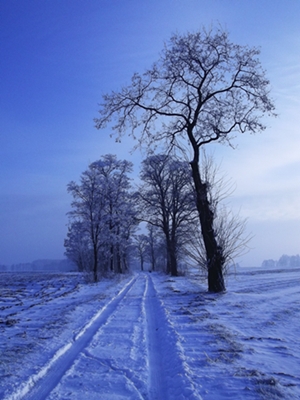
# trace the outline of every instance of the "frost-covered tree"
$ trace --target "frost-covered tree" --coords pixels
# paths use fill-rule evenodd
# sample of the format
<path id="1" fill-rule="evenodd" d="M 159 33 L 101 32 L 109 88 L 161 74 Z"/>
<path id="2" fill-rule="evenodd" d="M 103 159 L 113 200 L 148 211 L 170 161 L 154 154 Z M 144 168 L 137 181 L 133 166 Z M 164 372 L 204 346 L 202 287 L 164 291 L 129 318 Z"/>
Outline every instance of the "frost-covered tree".
<path id="1" fill-rule="evenodd" d="M 174 276 L 178 275 L 178 260 L 181 247 L 184 243 L 187 231 L 191 229 L 191 225 L 195 218 L 195 198 L 191 183 L 191 175 L 188 163 L 177 160 L 167 155 L 152 155 L 143 161 L 140 176 L 142 183 L 139 188 L 140 218 L 149 224 L 160 228 L 164 235 L 167 252 L 167 272 Z"/>
<path id="2" fill-rule="evenodd" d="M 105 155 L 99 160 L 90 164 L 87 170 L 82 173 L 79 184 L 72 182 L 68 184 L 68 191 L 73 196 L 72 211 L 68 213 L 70 221 L 68 233 L 65 243 L 67 256 L 76 262 L 79 268 L 91 268 L 95 282 L 99 277 L 99 271 L 103 273 L 109 271 L 121 272 L 128 268 L 128 249 L 130 245 L 131 235 L 136 223 L 134 207 L 131 201 L 131 195 L 129 191 L 131 187 L 128 175 L 133 167 L 131 162 L 118 160 L 112 155 Z"/>
<path id="3" fill-rule="evenodd" d="M 130 239 L 131 233 L 134 228 L 136 223 L 134 205 L 132 201 L 132 195 L 129 191 L 131 187 L 130 180 L 128 175 L 132 170 L 132 163 L 127 161 L 118 161 L 115 156 L 109 155 L 105 155 L 102 159 L 91 164 L 91 165 L 97 172 L 102 193 L 104 200 L 104 208 L 106 228 L 107 228 L 106 235 L 107 243 L 109 248 L 110 270 L 114 270 L 120 272 L 127 268 L 126 257 Z"/>
<path id="4" fill-rule="evenodd" d="M 69 193 L 73 196 L 73 200 L 71 204 L 72 210 L 68 214 L 70 222 L 68 234 L 68 238 L 65 242 L 66 250 L 66 254 L 69 258 L 76 257 L 76 243 L 74 246 L 74 240 L 69 239 L 74 238 L 79 239 L 83 238 L 86 246 L 84 253 L 89 255 L 92 254 L 92 269 L 95 282 L 98 280 L 98 273 L 99 253 L 101 245 L 101 239 L 105 230 L 104 215 L 104 199 L 99 186 L 97 171 L 90 166 L 87 171 L 83 172 L 80 179 L 80 185 L 73 181 L 68 184 L 67 189 Z M 84 264 L 89 266 L 89 260 L 85 260 Z M 82 261 L 78 265 L 81 269 Z"/>
<path id="5" fill-rule="evenodd" d="M 269 82 L 258 58 L 259 49 L 238 45 L 231 42 L 226 32 L 219 29 L 209 31 L 204 30 L 183 35 L 175 34 L 165 46 L 158 61 L 143 74 L 134 74 L 130 85 L 110 94 L 104 95 L 99 117 L 96 121 L 96 128 L 101 129 L 114 119 L 113 127 L 119 136 L 124 133 L 131 133 L 141 146 L 146 144 L 151 148 L 157 144 L 165 144 L 168 151 L 174 147 L 184 152 L 188 151 L 196 195 L 196 201 L 208 272 L 208 290 L 218 292 L 225 290 L 223 275 L 224 256 L 222 245 L 218 240 L 214 225 L 215 217 L 209 203 L 207 188 L 199 168 L 200 148 L 214 142 L 231 144 L 232 139 L 239 133 L 263 131 L 265 127 L 260 118 L 265 114 L 273 115 L 274 106 L 269 94 Z"/>
<path id="6" fill-rule="evenodd" d="M 74 220 L 69 224 L 68 229 L 67 237 L 65 240 L 64 245 L 66 249 L 65 255 L 72 261 L 76 264 L 80 272 L 89 271 L 93 270 L 93 255 L 91 250 L 90 241 L 89 229 L 87 229 L 87 223 L 82 221 Z"/>

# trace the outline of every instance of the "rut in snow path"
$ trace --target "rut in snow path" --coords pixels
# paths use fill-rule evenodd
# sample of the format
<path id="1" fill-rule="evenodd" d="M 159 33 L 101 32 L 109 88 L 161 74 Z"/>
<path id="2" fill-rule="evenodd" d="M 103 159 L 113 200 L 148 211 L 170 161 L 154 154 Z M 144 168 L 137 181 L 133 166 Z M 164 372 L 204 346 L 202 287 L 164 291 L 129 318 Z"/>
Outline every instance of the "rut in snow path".
<path id="1" fill-rule="evenodd" d="M 135 277 L 130 280 L 118 294 L 96 314 L 82 330 L 74 337 L 73 341 L 68 343 L 56 352 L 52 359 L 37 373 L 29 378 L 18 390 L 7 398 L 7 400 L 17 400 L 21 399 L 32 400 L 44 400 L 57 385 L 65 373 L 72 365 L 77 357 L 88 345 L 98 330 L 105 324 L 115 311 L 120 303 L 134 284 L 137 278 Z"/>
<path id="2" fill-rule="evenodd" d="M 190 375 L 188 366 L 185 361 L 185 356 L 177 333 L 168 320 L 165 307 L 159 298 L 153 280 L 149 274 L 146 278 L 146 283 L 143 301 L 144 301 L 145 316 L 146 322 L 146 339 L 148 350 L 149 383 L 148 392 L 150 400 L 169 399 L 196 399 L 200 400 L 201 398 L 195 390 Z"/>

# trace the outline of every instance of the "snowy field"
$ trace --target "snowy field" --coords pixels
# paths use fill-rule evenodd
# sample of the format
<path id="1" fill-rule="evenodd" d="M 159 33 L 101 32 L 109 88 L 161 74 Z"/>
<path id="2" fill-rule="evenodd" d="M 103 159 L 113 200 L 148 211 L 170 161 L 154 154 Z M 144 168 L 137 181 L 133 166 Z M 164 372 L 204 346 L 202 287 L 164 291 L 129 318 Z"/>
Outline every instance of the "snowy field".
<path id="1" fill-rule="evenodd" d="M 228 278 L 227 293 L 215 295 L 206 293 L 206 286 L 195 276 L 174 278 L 154 273 L 143 273 L 127 276 L 111 281 L 107 280 L 91 285 L 84 284 L 83 279 L 79 274 L 68 274 L 0 273 L 0 399 L 24 399 L 79 399 L 133 399 L 205 399 L 209 400 L 228 399 L 300 399 L 300 269 L 288 270 L 273 270 L 249 269 L 239 271 Z"/>

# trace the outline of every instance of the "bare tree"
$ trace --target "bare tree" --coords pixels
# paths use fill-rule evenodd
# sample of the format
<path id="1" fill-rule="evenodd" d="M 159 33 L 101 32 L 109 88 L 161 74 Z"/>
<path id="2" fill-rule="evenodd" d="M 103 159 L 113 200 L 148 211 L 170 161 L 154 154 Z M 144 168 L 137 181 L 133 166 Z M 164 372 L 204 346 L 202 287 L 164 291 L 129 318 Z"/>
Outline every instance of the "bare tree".
<path id="1" fill-rule="evenodd" d="M 167 272 L 174 276 L 178 275 L 178 260 L 180 247 L 183 243 L 188 229 L 195 216 L 195 203 L 194 192 L 191 183 L 191 175 L 188 163 L 177 160 L 167 155 L 152 155 L 143 161 L 140 176 L 143 183 L 139 188 L 140 214 L 140 218 L 148 223 L 161 229 L 165 237 L 165 241 L 167 249 Z"/>
<path id="2" fill-rule="evenodd" d="M 269 83 L 258 59 L 259 49 L 234 44 L 230 41 L 226 32 L 218 29 L 214 31 L 203 31 L 172 36 L 164 49 L 158 62 L 143 74 L 134 74 L 130 85 L 117 92 L 105 95 L 100 110 L 100 117 L 95 120 L 97 129 L 103 128 L 114 118 L 113 128 L 119 135 L 128 132 L 138 139 L 138 144 L 152 146 L 163 142 L 167 149 L 177 148 L 181 150 L 191 148 L 190 162 L 196 194 L 196 201 L 208 268 L 208 290 L 215 292 L 226 290 L 222 271 L 225 260 L 222 245 L 218 240 L 214 225 L 215 216 L 209 204 L 207 186 L 203 179 L 199 166 L 200 148 L 214 142 L 230 143 L 235 134 L 248 132 L 253 133 L 266 129 L 260 118 L 265 114 L 274 115 L 274 106 L 269 94 Z"/>
<path id="3" fill-rule="evenodd" d="M 243 255 L 248 251 L 248 244 L 252 237 L 251 235 L 246 233 L 246 219 L 240 218 L 238 214 L 233 214 L 223 202 L 234 192 L 234 186 L 230 180 L 226 180 L 225 177 L 220 175 L 219 170 L 219 166 L 215 164 L 213 156 L 208 156 L 203 150 L 201 160 L 201 168 L 203 179 L 207 187 L 208 198 L 211 209 L 214 215 L 214 229 L 218 243 L 221 245 L 224 259 L 223 268 L 223 275 L 227 272 L 230 265 L 235 264 L 236 257 Z M 205 255 L 205 246 L 201 232 L 198 226 L 189 234 L 189 245 L 186 249 L 186 254 L 193 259 L 207 274 L 207 261 Z"/>

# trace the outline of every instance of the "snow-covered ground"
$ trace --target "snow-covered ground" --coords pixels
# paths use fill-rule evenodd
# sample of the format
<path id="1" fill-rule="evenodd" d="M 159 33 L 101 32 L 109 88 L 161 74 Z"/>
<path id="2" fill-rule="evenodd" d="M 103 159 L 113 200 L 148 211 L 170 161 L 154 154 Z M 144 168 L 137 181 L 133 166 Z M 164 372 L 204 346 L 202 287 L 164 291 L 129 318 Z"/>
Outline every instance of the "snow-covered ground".
<path id="1" fill-rule="evenodd" d="M 0 399 L 81 399 L 163 399 L 300 399 L 300 269 L 288 270 L 250 270 L 238 270 L 236 274 L 228 277 L 226 294 L 210 294 L 206 292 L 206 287 L 195 274 L 184 277 L 174 278 L 154 273 L 141 273 L 102 281 L 97 284 L 87 285 L 79 274 L 0 273 Z"/>

